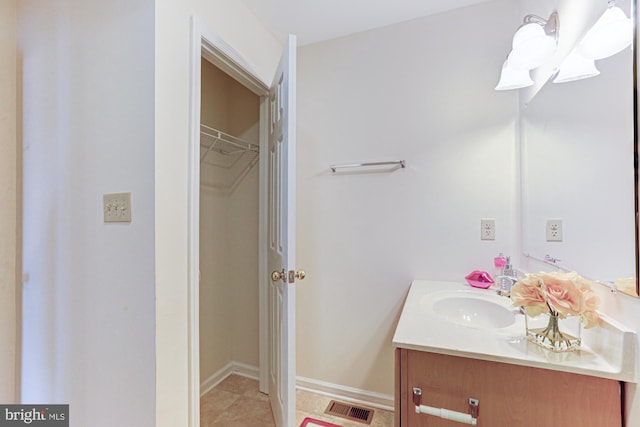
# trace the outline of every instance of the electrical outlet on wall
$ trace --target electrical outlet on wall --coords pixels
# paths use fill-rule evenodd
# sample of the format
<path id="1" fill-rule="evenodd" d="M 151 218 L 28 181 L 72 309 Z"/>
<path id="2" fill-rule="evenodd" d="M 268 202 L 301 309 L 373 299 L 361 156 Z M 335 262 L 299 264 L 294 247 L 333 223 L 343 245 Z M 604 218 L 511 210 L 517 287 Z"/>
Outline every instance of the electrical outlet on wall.
<path id="1" fill-rule="evenodd" d="M 132 222 L 131 209 L 131 193 L 115 193 L 113 194 L 103 194 L 103 202 L 104 222 Z"/>
<path id="2" fill-rule="evenodd" d="M 563 234 L 562 219 L 548 219 L 546 225 L 546 242 L 563 242 Z"/>
<path id="3" fill-rule="evenodd" d="M 495 240 L 495 219 L 481 219 L 481 240 Z"/>

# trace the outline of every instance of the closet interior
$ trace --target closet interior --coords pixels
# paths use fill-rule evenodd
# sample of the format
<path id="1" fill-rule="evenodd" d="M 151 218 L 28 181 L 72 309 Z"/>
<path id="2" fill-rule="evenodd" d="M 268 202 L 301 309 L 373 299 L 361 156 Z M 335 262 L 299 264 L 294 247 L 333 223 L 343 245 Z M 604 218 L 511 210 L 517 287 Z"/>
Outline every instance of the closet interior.
<path id="1" fill-rule="evenodd" d="M 205 393 L 232 372 L 258 378 L 259 354 L 258 280 L 259 168 L 260 98 L 203 57 L 201 66 L 200 192 L 200 280 L 199 301 L 200 321 L 199 325 L 200 371 L 201 394 Z"/>

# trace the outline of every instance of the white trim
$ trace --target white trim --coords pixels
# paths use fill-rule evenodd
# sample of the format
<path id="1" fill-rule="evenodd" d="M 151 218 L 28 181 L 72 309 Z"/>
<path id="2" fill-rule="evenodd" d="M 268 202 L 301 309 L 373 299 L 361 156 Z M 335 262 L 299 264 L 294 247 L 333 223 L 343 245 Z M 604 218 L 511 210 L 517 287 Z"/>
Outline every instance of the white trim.
<path id="1" fill-rule="evenodd" d="M 268 368 L 269 364 L 269 350 L 268 327 L 269 322 L 268 289 L 269 283 L 267 279 L 269 275 L 267 254 L 268 248 L 267 236 L 268 232 L 268 159 L 269 101 L 268 95 L 260 98 L 260 150 L 261 154 L 259 160 L 259 194 L 258 257 L 259 317 L 259 364 L 260 368 L 259 383 L 259 391 L 268 394 L 269 390 Z"/>
<path id="2" fill-rule="evenodd" d="M 258 96 L 268 96 L 269 89 L 269 85 L 265 83 L 266 80 L 261 77 L 254 71 L 255 69 L 245 58 L 222 38 L 214 32 L 210 31 L 199 24 L 201 28 L 201 56 L 203 57 L 250 90 Z M 196 16 L 192 20 L 199 20 Z"/>
<path id="3" fill-rule="evenodd" d="M 195 18 L 191 20 L 192 26 L 192 36 L 190 50 L 190 101 L 188 191 L 188 277 L 189 284 L 188 293 L 188 362 L 188 403 L 189 427 L 200 427 L 199 370 L 199 287 L 200 276 L 199 263 L 199 239 L 200 171 L 200 144 L 199 140 L 200 122 L 201 80 L 201 46 L 202 34 L 200 22 Z"/>
<path id="4" fill-rule="evenodd" d="M 208 30 L 197 16 L 191 16 L 190 74 L 189 160 L 188 193 L 188 311 L 188 405 L 189 427 L 200 427 L 199 317 L 199 217 L 200 177 L 199 144 L 201 87 L 201 60 L 203 56 L 257 95 L 268 98 L 268 86 L 243 56 L 217 34 Z M 262 312 L 266 306 L 262 290 L 265 286 L 267 271 L 263 248 L 266 242 L 262 236 L 266 229 L 261 219 L 259 230 L 260 234 L 259 273 L 261 323 L 263 319 Z M 260 116 L 261 126 L 261 147 L 265 145 L 267 125 L 267 107 L 262 99 Z M 260 371 L 267 369 L 263 354 L 268 354 L 268 340 L 260 335 Z M 260 215 L 266 215 L 265 195 L 263 191 L 260 195 Z M 260 166 L 260 180 L 264 180 L 265 169 L 261 155 Z M 261 391 L 268 391 L 262 385 L 262 375 L 260 375 Z"/>
<path id="5" fill-rule="evenodd" d="M 296 376 L 296 389 L 307 391 L 314 393 L 327 396 L 339 400 L 393 412 L 395 408 L 393 396 L 349 387 L 308 378 Z"/>
<path id="6" fill-rule="evenodd" d="M 207 393 L 231 375 L 236 375 L 256 380 L 258 380 L 259 372 L 259 367 L 254 366 L 235 361 L 231 361 L 218 371 L 214 373 L 200 384 L 200 397 L 204 396 Z"/>
<path id="7" fill-rule="evenodd" d="M 302 390 L 330 397 L 338 400 L 393 412 L 394 410 L 394 396 L 339 385 L 303 377 L 298 376 L 296 379 L 296 388 Z M 232 361 L 206 379 L 200 386 L 200 396 L 203 396 L 231 375 L 237 375 L 256 380 L 258 380 L 260 372 L 258 367 L 235 361 Z"/>

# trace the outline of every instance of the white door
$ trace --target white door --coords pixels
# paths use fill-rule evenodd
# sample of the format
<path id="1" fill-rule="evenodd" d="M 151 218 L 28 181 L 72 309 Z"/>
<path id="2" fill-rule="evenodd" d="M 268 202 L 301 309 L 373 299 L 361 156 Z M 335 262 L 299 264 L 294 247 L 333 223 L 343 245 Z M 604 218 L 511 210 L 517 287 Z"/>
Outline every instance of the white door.
<path id="1" fill-rule="evenodd" d="M 295 182 L 295 132 L 296 38 L 292 34 L 288 39 L 269 94 L 269 113 L 268 206 L 269 242 L 268 265 L 271 276 L 269 282 L 269 394 L 275 421 L 277 427 L 290 427 L 295 425 L 295 281 L 295 207 L 296 203 Z"/>

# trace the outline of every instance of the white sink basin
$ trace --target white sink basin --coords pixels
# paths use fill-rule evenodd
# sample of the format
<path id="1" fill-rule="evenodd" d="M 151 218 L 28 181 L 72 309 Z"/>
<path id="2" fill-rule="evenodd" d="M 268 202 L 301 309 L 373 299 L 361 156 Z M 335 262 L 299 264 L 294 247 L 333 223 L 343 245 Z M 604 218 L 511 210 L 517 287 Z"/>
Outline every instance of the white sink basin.
<path id="1" fill-rule="evenodd" d="M 636 374 L 636 349 L 638 342 L 636 333 L 600 312 L 601 326 L 582 330 L 582 345 L 580 350 L 573 352 L 553 353 L 526 340 L 525 319 L 512 304 L 510 299 L 497 295 L 495 291 L 475 289 L 466 284 L 457 282 L 423 281 L 418 280 L 413 282 L 408 295 L 393 338 L 394 347 L 402 348 L 555 370 L 589 375 L 635 383 L 639 380 Z"/>
<path id="2" fill-rule="evenodd" d="M 457 295 L 445 297 L 434 302 L 432 307 L 433 312 L 448 321 L 465 326 L 477 328 L 491 328 L 491 329 L 508 327 L 515 322 L 515 316 L 513 311 L 493 301 L 481 298 L 477 298 L 465 295 Z"/>
<path id="3" fill-rule="evenodd" d="M 438 291 L 422 298 L 420 304 L 422 309 L 431 316 L 436 316 L 445 321 L 468 327 L 480 329 L 497 329 L 509 327 L 514 324 L 516 319 L 515 315 L 516 311 L 511 305 L 509 300 L 490 291 L 476 292 L 463 290 Z"/>

